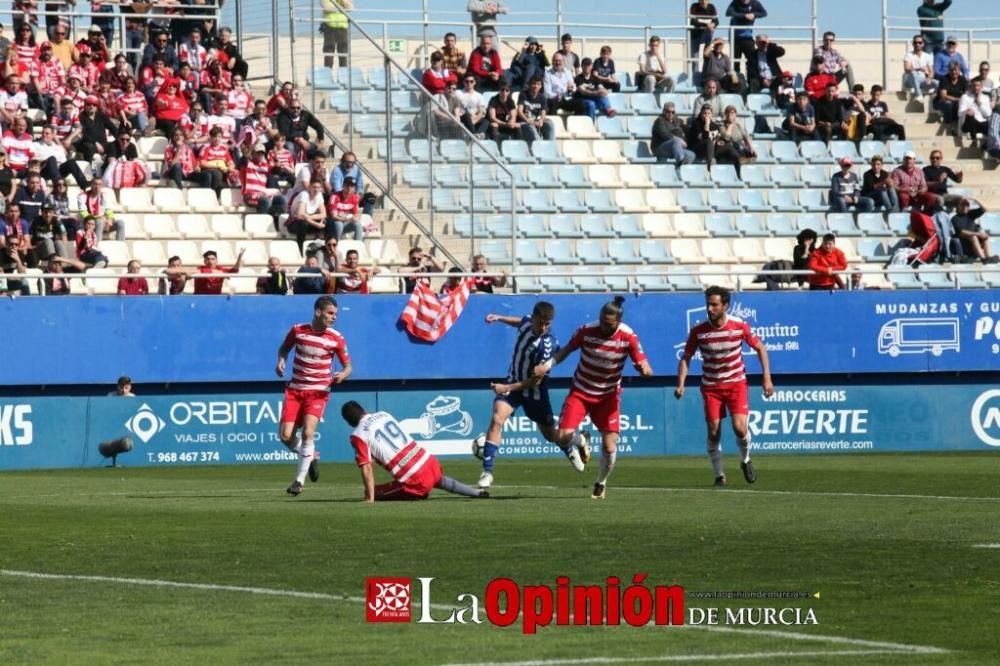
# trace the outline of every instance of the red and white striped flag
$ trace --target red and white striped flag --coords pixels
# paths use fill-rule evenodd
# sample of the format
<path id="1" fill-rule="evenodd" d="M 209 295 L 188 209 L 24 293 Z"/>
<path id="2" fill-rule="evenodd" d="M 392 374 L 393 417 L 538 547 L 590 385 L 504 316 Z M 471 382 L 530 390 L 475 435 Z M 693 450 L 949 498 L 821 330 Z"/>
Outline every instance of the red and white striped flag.
<path id="1" fill-rule="evenodd" d="M 426 341 L 435 342 L 445 334 L 460 316 L 469 298 L 472 279 L 463 279 L 459 287 L 446 294 L 438 297 L 424 280 L 418 281 L 401 316 L 408 332 L 413 336 Z"/>

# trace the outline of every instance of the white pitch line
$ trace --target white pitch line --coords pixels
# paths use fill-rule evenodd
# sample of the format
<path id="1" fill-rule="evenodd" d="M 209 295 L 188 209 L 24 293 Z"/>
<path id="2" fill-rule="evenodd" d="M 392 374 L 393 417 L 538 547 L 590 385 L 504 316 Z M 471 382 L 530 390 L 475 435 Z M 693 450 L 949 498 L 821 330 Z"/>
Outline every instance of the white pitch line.
<path id="1" fill-rule="evenodd" d="M 153 579 L 88 575 L 58 574 L 0 569 L 0 576 L 8 576 L 47 580 L 64 580 L 171 588 L 244 593 L 259 595 L 357 603 L 368 603 L 364 597 L 340 596 L 324 593 L 258 587 L 172 581 Z M 846 644 L 867 648 L 877 651 L 887 651 L 900 653 L 941 654 L 949 652 L 940 648 L 827 635 L 809 634 L 763 629 L 740 629 L 729 627 L 684 624 L 674 626 L 669 629 L 698 629 L 726 633 L 735 633 L 750 636 L 765 636 L 792 640 Z M 452 606 L 441 604 L 431 604 L 432 608 L 440 610 L 453 610 Z"/>
<path id="2" fill-rule="evenodd" d="M 838 497 L 889 498 L 912 499 L 982 501 L 1000 502 L 1000 497 L 954 496 L 921 495 L 915 494 L 887 494 L 820 491 L 814 492 L 800 491 L 758 490 L 724 488 L 681 488 L 659 487 L 619 486 L 615 486 L 610 489 L 615 492 L 630 491 L 680 493 L 702 493 L 725 494 L 739 493 L 759 495 L 780 495 L 803 496 Z M 519 488 L 557 490 L 571 490 L 564 486 L 534 485 L 504 485 L 496 484 L 493 488 Z"/>
<path id="3" fill-rule="evenodd" d="M 446 666 L 565 666 L 574 665 L 659 662 L 688 662 L 742 660 L 781 658 L 829 657 L 846 656 L 859 656 L 889 654 L 900 654 L 895 650 L 834 650 L 830 651 L 810 651 L 794 652 L 790 651 L 746 653 L 690 655 L 669 655 L 642 657 L 601 657 L 554 659 L 502 662 L 475 662 L 443 665 Z"/>
<path id="4" fill-rule="evenodd" d="M 1000 549 L 1000 543 L 991 543 L 989 544 L 975 544 L 972 546 L 973 548 L 988 549 Z"/>

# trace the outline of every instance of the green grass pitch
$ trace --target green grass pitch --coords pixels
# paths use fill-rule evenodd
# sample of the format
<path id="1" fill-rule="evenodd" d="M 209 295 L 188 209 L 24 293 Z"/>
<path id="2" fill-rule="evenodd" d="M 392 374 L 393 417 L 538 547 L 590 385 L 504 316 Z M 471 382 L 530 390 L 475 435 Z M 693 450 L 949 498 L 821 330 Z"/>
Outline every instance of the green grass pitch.
<path id="1" fill-rule="evenodd" d="M 620 458 L 603 502 L 589 499 L 594 469 L 578 476 L 563 460 L 498 460 L 493 500 L 468 500 L 436 492 L 428 502 L 361 504 L 360 478 L 354 465 L 323 463 L 321 480 L 296 499 L 285 495 L 293 466 L 139 468 L 0 473 L 0 664 L 495 664 L 710 663 L 847 664 L 997 664 L 1000 576 L 1000 455 L 985 453 L 758 457 L 758 484 L 745 485 L 733 455 L 726 458 L 730 487 L 714 490 L 708 458 Z M 688 591 L 819 591 L 820 599 L 749 601 L 687 598 L 687 607 L 812 607 L 819 624 L 806 626 L 632 627 L 546 627 L 524 636 L 519 623 L 506 628 L 484 625 L 366 624 L 363 599 L 366 576 L 434 577 L 432 603 L 451 607 L 461 593 L 483 595 L 489 580 L 507 576 L 522 585 L 551 584 L 562 574 L 578 585 L 600 583 L 613 574 L 629 582 L 636 573 L 648 573 L 647 584 L 681 584 Z M 443 459 L 444 472 L 470 483 L 479 476 L 475 461 Z M 228 587 L 268 589 L 267 595 Z M 26 574 L 56 574 L 68 577 L 38 578 Z"/>

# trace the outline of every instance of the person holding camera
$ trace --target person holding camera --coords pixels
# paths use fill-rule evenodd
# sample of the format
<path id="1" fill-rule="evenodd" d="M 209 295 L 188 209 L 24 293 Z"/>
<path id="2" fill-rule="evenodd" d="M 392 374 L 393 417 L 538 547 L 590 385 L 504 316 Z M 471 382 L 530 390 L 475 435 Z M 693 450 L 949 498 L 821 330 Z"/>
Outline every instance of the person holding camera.
<path id="1" fill-rule="evenodd" d="M 701 75 L 703 84 L 708 80 L 716 80 L 722 89 L 730 93 L 743 94 L 745 85 L 740 77 L 734 70 L 731 58 L 724 53 L 725 41 L 720 38 L 716 38 L 708 45 L 704 49 L 702 54 L 703 58 Z"/>
<path id="2" fill-rule="evenodd" d="M 408 253 L 408 264 L 398 269 L 399 273 L 417 274 L 435 272 L 439 273 L 444 271 L 444 265 L 429 254 L 425 253 L 423 249 L 418 246 L 410 249 Z M 427 278 L 415 277 L 406 277 L 404 280 L 404 293 L 408 294 L 412 293 L 419 281 L 429 286 L 430 282 Z"/>

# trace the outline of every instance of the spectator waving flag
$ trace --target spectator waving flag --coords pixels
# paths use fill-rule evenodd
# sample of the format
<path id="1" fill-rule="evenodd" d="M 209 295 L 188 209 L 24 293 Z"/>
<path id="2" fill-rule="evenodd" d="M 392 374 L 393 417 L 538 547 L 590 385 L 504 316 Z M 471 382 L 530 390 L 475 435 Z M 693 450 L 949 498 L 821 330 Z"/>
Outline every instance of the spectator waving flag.
<path id="1" fill-rule="evenodd" d="M 471 279 L 463 279 L 457 287 L 438 297 L 424 280 L 418 281 L 400 318 L 410 335 L 429 342 L 435 342 L 445 334 L 460 316 L 468 300 L 471 286 Z"/>

